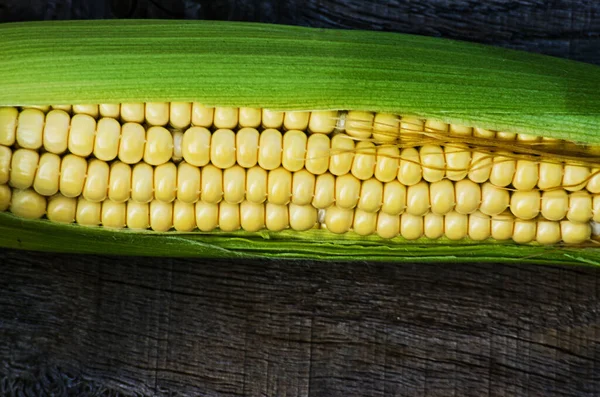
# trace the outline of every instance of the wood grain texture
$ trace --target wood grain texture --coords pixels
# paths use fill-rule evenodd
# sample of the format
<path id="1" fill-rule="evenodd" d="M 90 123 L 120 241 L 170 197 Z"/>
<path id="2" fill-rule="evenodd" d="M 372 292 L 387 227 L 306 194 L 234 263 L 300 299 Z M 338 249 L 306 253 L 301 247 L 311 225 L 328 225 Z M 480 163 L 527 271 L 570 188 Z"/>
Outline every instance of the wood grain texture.
<path id="1" fill-rule="evenodd" d="M 444 396 L 600 396 L 600 269 L 494 265 L 414 265 L 256 261 L 239 262 L 61 255 L 0 250 L 0 395 L 21 396 Z M 208 1 L 125 0 L 117 1 L 65 0 L 0 1 L 0 21 L 124 17 L 229 19 L 318 26 L 399 31 L 482 42 L 600 63 L 600 3 L 586 0 L 525 0 L 511 1 L 439 0 L 411 1 L 306 0 Z"/>

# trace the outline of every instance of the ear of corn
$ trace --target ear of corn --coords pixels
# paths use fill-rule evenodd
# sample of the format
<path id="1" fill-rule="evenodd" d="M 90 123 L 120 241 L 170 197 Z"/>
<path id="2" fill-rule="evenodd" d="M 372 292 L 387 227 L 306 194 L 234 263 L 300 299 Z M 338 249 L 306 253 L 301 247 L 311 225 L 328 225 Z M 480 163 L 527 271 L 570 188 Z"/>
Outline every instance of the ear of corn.
<path id="1" fill-rule="evenodd" d="M 0 212 L 0 246 L 54 251 L 143 255 L 231 257 L 251 256 L 348 260 L 445 261 L 486 260 L 600 264 L 600 249 L 576 245 L 590 238 L 591 222 L 600 222 L 600 159 L 576 144 L 600 145 L 600 67 L 536 55 L 438 39 L 373 32 L 312 30 L 304 28 L 237 23 L 164 21 L 97 21 L 89 22 L 22 23 L 0 25 L 0 110 L 0 211 L 10 207 L 13 214 Z M 563 166 L 543 159 L 550 153 L 572 161 Z M 550 139 L 564 139 L 575 148 L 558 149 Z M 74 218 L 78 223 L 130 229 L 89 228 L 69 224 Z M 435 140 L 434 134 L 450 134 L 446 146 Z M 8 126 L 13 119 L 19 124 L 14 133 Z M 327 224 L 328 231 L 315 228 L 315 223 Z M 525 153 L 513 158 L 513 147 Z"/>

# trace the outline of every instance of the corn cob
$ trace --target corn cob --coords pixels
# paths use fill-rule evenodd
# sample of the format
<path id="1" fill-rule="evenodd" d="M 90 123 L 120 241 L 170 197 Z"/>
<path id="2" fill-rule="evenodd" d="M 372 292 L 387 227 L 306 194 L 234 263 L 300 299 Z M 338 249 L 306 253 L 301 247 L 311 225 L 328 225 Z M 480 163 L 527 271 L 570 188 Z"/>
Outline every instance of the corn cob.
<path id="1" fill-rule="evenodd" d="M 600 214 L 600 179 L 598 94 L 589 88 L 600 79 L 598 68 L 551 59 L 572 72 L 567 78 L 539 61 L 544 57 L 460 43 L 456 48 L 439 40 L 364 32 L 322 32 L 315 43 L 310 30 L 259 25 L 179 22 L 101 22 L 94 23 L 18 24 L 0 26 L 7 39 L 23 39 L 24 32 L 33 32 L 25 51 L 12 58 L 10 47 L 0 63 L 0 71 L 13 70 L 28 59 L 43 58 L 46 66 L 26 67 L 24 75 L 44 86 L 43 92 L 19 81 L 17 72 L 7 73 L 0 95 L 0 212 L 1 227 L 20 232 L 0 239 L 3 245 L 30 248 L 87 251 L 84 247 L 52 247 L 52 240 L 68 238 L 83 242 L 98 238 L 115 253 L 126 241 L 152 250 L 135 249 L 129 253 L 168 255 L 254 255 L 327 258 L 416 260 L 421 259 L 481 259 L 518 260 L 526 256 L 554 262 L 596 262 L 600 256 L 593 247 Z M 105 54 L 116 59 L 117 68 L 83 67 L 86 57 L 95 56 L 84 40 L 116 30 L 129 33 L 124 50 L 99 43 Z M 48 36 L 60 53 L 71 36 L 85 38 L 72 44 L 74 72 L 61 76 L 55 59 L 39 41 Z M 566 81 L 583 97 L 577 111 L 557 100 L 559 82 Z M 176 32 L 186 32 L 193 45 L 208 44 L 207 52 L 198 53 L 165 38 Z M 136 56 L 133 45 L 138 38 L 149 39 L 153 51 L 149 57 Z M 485 93 L 493 80 L 502 95 L 518 98 L 519 106 Z M 41 241 L 32 237 L 54 227 L 61 235 Z M 281 52 L 271 56 L 259 43 L 269 38 Z M 266 62 L 273 57 L 290 63 L 285 73 Z M 339 72 L 331 73 L 331 56 L 346 59 Z M 403 56 L 407 49 L 416 50 L 420 57 L 412 63 Z M 449 63 L 434 59 L 439 50 L 451 58 Z M 460 83 L 440 72 L 451 67 Z M 210 37 L 224 40 L 224 47 L 213 47 Z M 156 243 L 172 244 L 175 251 L 154 247 Z M 345 41 L 351 41 L 356 55 L 344 50 Z M 299 34 L 301 44 L 290 44 L 287 38 Z M 471 69 L 464 58 L 473 57 L 477 64 Z M 431 81 L 421 79 L 425 63 Z M 467 90 L 451 89 L 458 84 L 471 84 Z M 236 71 L 232 78 L 222 78 L 225 70 Z M 531 76 L 531 65 L 538 65 L 534 80 Z M 161 79 L 164 74 L 173 77 L 170 83 Z M 232 69 L 231 61 L 245 65 Z M 507 60 L 502 68 L 493 61 Z M 94 89 L 83 88 L 94 80 Z"/>

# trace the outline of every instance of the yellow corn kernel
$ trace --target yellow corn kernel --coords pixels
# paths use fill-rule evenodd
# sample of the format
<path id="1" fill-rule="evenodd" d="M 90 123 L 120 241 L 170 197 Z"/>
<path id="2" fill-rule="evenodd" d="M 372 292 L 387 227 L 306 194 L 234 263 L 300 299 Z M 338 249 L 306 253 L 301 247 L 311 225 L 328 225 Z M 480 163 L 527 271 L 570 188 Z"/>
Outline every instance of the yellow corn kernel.
<path id="1" fill-rule="evenodd" d="M 169 115 L 169 122 L 172 127 L 179 129 L 183 129 L 189 127 L 191 123 L 192 117 L 192 103 L 184 102 L 173 102 L 170 104 Z M 235 125 L 232 127 L 221 127 L 217 126 L 217 128 L 231 128 L 235 127 Z"/>
<path id="2" fill-rule="evenodd" d="M 514 223 L 514 216 L 507 212 L 492 217 L 492 225 L 491 234 L 493 239 L 500 240 L 506 240 L 511 239 L 513 235 Z"/>
<path id="3" fill-rule="evenodd" d="M 17 109 L 13 107 L 0 107 L 0 145 L 11 146 L 14 144 L 16 137 L 17 120 L 19 116 L 19 113 Z"/>
<path id="4" fill-rule="evenodd" d="M 201 127 L 191 127 L 184 132 L 182 143 L 182 154 L 185 161 L 190 164 L 197 167 L 202 167 L 208 164 L 211 158 L 211 133 L 207 128 Z"/>
<path id="5" fill-rule="evenodd" d="M 481 187 L 481 204 L 479 210 L 483 213 L 490 216 L 499 215 L 507 209 L 510 203 L 510 195 L 508 190 L 500 188 L 487 181 Z"/>
<path id="6" fill-rule="evenodd" d="M 310 112 L 298 111 L 289 111 L 285 113 L 283 123 L 284 128 L 287 130 L 306 130 L 309 124 Z"/>
<path id="7" fill-rule="evenodd" d="M 330 159 L 329 155 L 330 153 L 330 139 L 328 136 L 321 134 L 315 134 L 308 137 L 307 144 L 305 167 L 309 172 L 315 175 L 320 175 L 324 173 L 329 169 Z"/>
<path id="8" fill-rule="evenodd" d="M 569 208 L 566 216 L 569 221 L 574 222 L 588 222 L 593 218 L 592 198 L 588 191 L 583 190 L 571 193 L 569 197 Z"/>
<path id="9" fill-rule="evenodd" d="M 178 164 L 177 175 L 177 199 L 182 202 L 187 203 L 194 203 L 200 198 L 201 176 L 200 169 L 191 165 L 184 161 Z"/>
<path id="10" fill-rule="evenodd" d="M 383 200 L 381 210 L 382 211 L 391 215 L 398 215 L 404 212 L 406 208 L 407 196 L 407 191 L 406 187 L 397 181 L 393 181 L 385 183 L 384 187 L 383 196 Z"/>
<path id="11" fill-rule="evenodd" d="M 223 171 L 223 199 L 229 203 L 234 204 L 239 204 L 244 200 L 246 191 L 246 173 L 245 169 L 237 165 L 226 169 Z"/>
<path id="12" fill-rule="evenodd" d="M 292 193 L 291 202 L 297 205 L 307 205 L 311 203 L 313 199 L 313 194 L 315 189 L 315 185 L 316 179 L 315 175 L 304 169 L 294 173 L 292 179 Z"/>
<path id="13" fill-rule="evenodd" d="M 160 232 L 165 232 L 169 230 L 173 227 L 173 206 L 172 202 L 167 202 L 156 200 L 150 201 L 150 228 L 155 231 Z"/>
<path id="14" fill-rule="evenodd" d="M 209 128 L 213 125 L 214 115 L 214 107 L 207 107 L 195 102 L 192 105 L 191 123 L 194 126 Z"/>
<path id="15" fill-rule="evenodd" d="M 495 157 L 494 155 L 492 170 L 489 179 L 492 184 L 499 187 L 505 187 L 511 184 L 515 173 L 516 165 L 516 161 L 512 158 L 508 156 L 505 152 L 499 152 Z"/>
<path id="16" fill-rule="evenodd" d="M 567 191 L 575 191 L 580 190 L 584 188 L 591 173 L 588 167 L 573 165 L 564 165 L 564 171 L 562 185 Z"/>
<path id="17" fill-rule="evenodd" d="M 483 183 L 487 181 L 490 177 L 491 172 L 493 164 L 492 156 L 486 153 L 474 150 L 471 155 L 471 161 L 468 174 L 468 178 L 472 181 L 476 183 Z"/>
<path id="18" fill-rule="evenodd" d="M 357 204 L 359 199 L 361 187 L 361 182 L 351 174 L 346 174 L 336 178 L 335 187 L 335 198 L 336 206 L 343 209 L 353 209 Z"/>
<path id="19" fill-rule="evenodd" d="M 351 173 L 357 178 L 361 180 L 366 180 L 372 178 L 374 173 L 376 162 L 376 147 L 372 142 L 365 141 L 356 143 L 356 150 L 352 164 Z"/>
<path id="20" fill-rule="evenodd" d="M 494 139 L 496 135 L 494 131 L 489 130 L 481 128 L 475 128 L 477 127 L 473 128 L 473 136 L 478 138 L 489 139 Z"/>
<path id="21" fill-rule="evenodd" d="M 513 231 L 512 240 L 517 243 L 522 244 L 528 243 L 534 241 L 537 231 L 537 224 L 535 221 L 518 219 L 517 217 L 514 222 L 514 226 Z"/>
<path id="22" fill-rule="evenodd" d="M 196 224 L 199 230 L 204 232 L 208 232 L 214 230 L 218 226 L 219 218 L 219 205 L 216 203 L 209 203 L 201 201 L 197 201 L 195 205 Z"/>
<path id="23" fill-rule="evenodd" d="M 530 143 L 535 142 L 540 140 L 540 137 L 538 136 L 527 134 L 517 134 L 516 138 L 518 142 L 526 142 Z"/>
<path id="24" fill-rule="evenodd" d="M 268 230 L 273 231 L 280 231 L 285 229 L 289 227 L 289 214 L 287 205 L 279 205 L 271 203 L 266 203 L 265 210 L 265 225 Z"/>
<path id="25" fill-rule="evenodd" d="M 168 124 L 170 116 L 170 104 L 165 102 L 150 102 L 145 104 L 145 119 L 148 124 L 152 126 L 164 126 Z"/>
<path id="26" fill-rule="evenodd" d="M 325 209 L 329 207 L 334 203 L 335 199 L 335 179 L 332 174 L 328 173 L 324 173 L 326 174 L 319 175 L 316 179 L 314 194 L 312 205 L 318 209 Z"/>
<path id="27" fill-rule="evenodd" d="M 590 193 L 595 194 L 600 193 L 600 168 L 592 168 L 591 174 L 591 178 L 588 181 L 586 188 Z"/>
<path id="28" fill-rule="evenodd" d="M 123 122 L 143 123 L 145 119 L 145 107 L 143 103 L 122 103 L 120 109 L 120 115 Z"/>
<path id="29" fill-rule="evenodd" d="M 30 149 L 17 149 L 12 155 L 10 170 L 9 185 L 18 189 L 25 189 L 31 187 L 33 183 L 40 158 L 38 152 Z"/>
<path id="30" fill-rule="evenodd" d="M 600 222 L 600 195 L 594 195 L 593 200 L 593 221 L 596 222 Z"/>
<path id="31" fill-rule="evenodd" d="M 119 153 L 119 140 L 121 133 L 121 126 L 116 119 L 108 118 L 103 118 L 98 121 L 94 147 L 93 150 L 93 154 L 97 159 L 105 161 L 111 161 L 115 159 Z"/>
<path id="32" fill-rule="evenodd" d="M 449 212 L 455 208 L 455 193 L 454 184 L 450 180 L 444 179 L 430 184 L 430 192 L 431 212 L 438 214 L 443 215 Z"/>
<path id="33" fill-rule="evenodd" d="M 310 115 L 308 127 L 309 132 L 315 134 L 313 133 L 329 134 L 333 132 L 337 124 L 338 111 L 313 111 Z"/>
<path id="34" fill-rule="evenodd" d="M 558 222 L 543 220 L 538 221 L 535 240 L 540 244 L 549 245 L 559 243 L 561 240 L 561 232 L 560 223 Z"/>
<path id="35" fill-rule="evenodd" d="M 401 227 L 400 220 L 400 216 L 395 215 L 391 215 L 381 211 L 378 215 L 377 220 L 376 232 L 380 237 L 388 239 L 396 237 L 400 234 Z"/>
<path id="36" fill-rule="evenodd" d="M 448 132 L 449 130 L 449 125 L 446 123 L 441 121 L 435 120 L 426 120 L 425 123 L 424 128 L 425 126 L 424 131 L 430 133 L 439 133 L 444 134 Z"/>
<path id="37" fill-rule="evenodd" d="M 282 167 L 276 169 L 269 172 L 267 184 L 268 184 L 268 188 L 267 197 L 269 202 L 278 205 L 285 205 L 289 203 L 291 197 L 292 185 L 292 175 L 289 171 Z"/>
<path id="38" fill-rule="evenodd" d="M 239 110 L 239 124 L 241 127 L 245 127 L 258 128 L 261 124 L 261 116 L 262 112 L 260 108 L 241 107 Z"/>
<path id="39" fill-rule="evenodd" d="M 131 200 L 127 202 L 127 208 L 126 221 L 127 227 L 131 229 L 135 229 L 144 230 L 150 228 L 150 207 L 148 203 L 142 203 Z"/>
<path id="40" fill-rule="evenodd" d="M 46 116 L 42 140 L 43 146 L 46 151 L 57 154 L 62 154 L 67 150 L 68 144 L 68 139 L 71 120 L 69 114 L 61 110 L 51 110 Z"/>
<path id="41" fill-rule="evenodd" d="M 516 135 L 518 134 L 507 132 L 501 131 L 503 132 L 498 131 L 500 132 L 496 132 L 496 139 L 507 141 L 512 141 L 516 139 Z"/>
<path id="42" fill-rule="evenodd" d="M 401 139 L 403 135 L 420 135 L 424 130 L 424 120 L 414 117 L 406 116 L 402 116 L 400 123 L 400 135 Z"/>
<path id="43" fill-rule="evenodd" d="M 75 219 L 76 223 L 81 225 L 88 226 L 97 226 L 101 224 L 101 213 L 102 203 L 98 202 L 91 202 L 82 197 L 79 197 L 77 203 L 76 214 Z"/>
<path id="44" fill-rule="evenodd" d="M 172 161 L 177 162 L 181 161 L 183 158 L 182 145 L 183 137 L 183 133 L 181 130 L 177 130 L 172 132 L 173 140 L 173 150 Z"/>
<path id="45" fill-rule="evenodd" d="M 207 203 L 218 203 L 222 200 L 223 194 L 223 171 L 220 169 L 212 165 L 208 165 L 203 167 L 201 175 L 201 200 Z"/>
<path id="46" fill-rule="evenodd" d="M 297 130 L 288 130 L 283 136 L 283 143 L 282 164 L 285 169 L 292 172 L 298 171 L 304 167 L 307 143 L 307 137 L 304 132 Z"/>
<path id="47" fill-rule="evenodd" d="M 446 162 L 446 177 L 453 181 L 463 180 L 467 176 L 470 163 L 471 163 L 471 153 L 469 148 L 467 145 L 455 144 L 449 144 L 444 147 L 444 151 Z"/>
<path id="48" fill-rule="evenodd" d="M 541 201 L 541 196 L 538 190 L 532 191 L 516 191 L 512 193 L 510 201 L 510 210 L 516 217 L 525 220 L 529 220 L 537 217 L 540 211 Z"/>
<path id="49" fill-rule="evenodd" d="M 249 232 L 255 232 L 260 230 L 265 227 L 265 205 L 262 203 L 258 204 L 245 200 L 240 205 L 240 224 L 242 229 Z"/>
<path id="50" fill-rule="evenodd" d="M 359 209 L 368 212 L 377 212 L 381 208 L 383 200 L 383 185 L 378 179 L 372 178 L 362 182 L 360 194 L 360 198 L 357 205 Z"/>
<path id="51" fill-rule="evenodd" d="M 374 175 L 380 182 L 390 182 L 398 177 L 398 170 L 400 162 L 399 158 L 400 154 L 398 147 L 390 145 L 391 146 L 378 146 L 377 150 L 376 167 L 375 165 Z"/>
<path id="52" fill-rule="evenodd" d="M 119 143 L 118 156 L 119 160 L 127 164 L 136 164 L 140 162 L 144 156 L 146 143 L 146 131 L 140 124 L 132 123 L 125 123 L 121 129 L 121 138 Z"/>
<path id="53" fill-rule="evenodd" d="M 469 137 L 473 135 L 473 129 L 472 127 L 459 125 L 458 125 L 453 124 L 449 125 L 449 134 L 451 135 L 458 136 Z"/>
<path id="54" fill-rule="evenodd" d="M 338 176 L 346 174 L 350 172 L 354 158 L 355 146 L 354 142 L 348 135 L 342 134 L 337 134 L 331 140 L 331 147 L 329 165 L 329 171 L 334 175 Z"/>
<path id="55" fill-rule="evenodd" d="M 46 212 L 46 204 L 47 206 L 46 198 L 40 195 L 31 189 L 13 189 L 10 205 L 10 211 L 16 216 L 29 219 L 37 219 L 42 217 Z"/>
<path id="56" fill-rule="evenodd" d="M 100 116 L 105 117 L 117 119 L 120 117 L 121 109 L 121 105 L 119 104 L 102 104 L 98 105 L 98 112 Z"/>
<path id="57" fill-rule="evenodd" d="M 90 116 L 94 118 L 97 118 L 99 113 L 99 106 L 94 104 L 81 104 L 77 105 L 72 105 L 72 110 L 74 114 L 85 114 Z"/>
<path id="58" fill-rule="evenodd" d="M 152 167 L 144 163 L 140 163 L 131 168 L 128 164 L 118 161 L 111 164 L 109 177 L 108 194 L 109 199 L 116 202 L 126 202 L 131 197 L 135 201 L 144 203 L 150 201 L 153 197 L 153 171 Z"/>
<path id="59" fill-rule="evenodd" d="M 537 185 L 539 189 L 544 190 L 552 189 L 561 186 L 562 182 L 563 174 L 564 170 L 562 165 L 558 163 L 555 163 L 543 161 L 539 165 L 539 172 L 538 181 Z"/>
<path id="60" fill-rule="evenodd" d="M 544 192 L 541 198 L 541 213 L 543 217 L 551 221 L 557 221 L 562 219 L 567 215 L 569 204 L 569 200 L 567 192 L 561 188 L 557 190 L 552 190 Z"/>
<path id="61" fill-rule="evenodd" d="M 254 128 L 241 128 L 236 134 L 236 158 L 239 165 L 245 168 L 249 168 L 253 167 L 257 164 L 258 160 L 259 132 Z"/>
<path id="62" fill-rule="evenodd" d="M 284 112 L 280 111 L 274 111 L 266 109 L 262 109 L 262 125 L 265 129 L 272 128 L 278 129 L 282 128 L 284 116 Z"/>
<path id="63" fill-rule="evenodd" d="M 422 216 L 426 214 L 429 210 L 431 205 L 430 202 L 430 193 L 429 184 L 424 181 L 422 181 L 415 185 L 409 186 L 407 190 L 406 207 L 406 211 L 412 215 L 418 216 Z"/>
<path id="64" fill-rule="evenodd" d="M 378 113 L 375 116 L 373 123 L 373 131 L 372 136 L 375 141 L 382 143 L 388 143 L 395 142 L 399 138 L 400 132 L 400 120 L 398 116 L 392 114 Z"/>
<path id="65" fill-rule="evenodd" d="M 364 236 L 370 235 L 375 233 L 377 224 L 378 212 L 367 212 L 360 209 L 356 209 L 354 214 L 353 225 L 353 231 L 358 234 Z"/>
<path id="66" fill-rule="evenodd" d="M 468 235 L 469 216 L 464 214 L 460 214 L 454 211 L 452 211 L 445 215 L 444 224 L 445 235 L 448 239 L 453 240 L 459 240 L 464 238 Z"/>
<path id="67" fill-rule="evenodd" d="M 126 217 L 127 213 L 126 208 L 126 204 L 123 202 L 117 202 L 110 200 L 106 200 L 102 202 L 101 222 L 104 227 L 111 228 L 122 228 L 126 226 Z"/>
<path id="68" fill-rule="evenodd" d="M 325 219 L 325 225 L 328 230 L 334 233 L 338 234 L 342 234 L 348 232 L 352 226 L 353 220 L 354 211 L 350 209 L 341 208 L 336 205 L 330 207 L 326 210 Z"/>
<path id="69" fill-rule="evenodd" d="M 416 216 L 409 213 L 403 213 L 400 217 L 400 230 L 401 236 L 405 239 L 410 240 L 414 240 L 419 238 L 423 236 L 424 232 L 424 216 Z M 380 211 L 379 216 L 380 216 L 384 213 Z"/>
<path id="70" fill-rule="evenodd" d="M 537 163 L 533 161 L 527 160 L 523 160 L 519 159 L 516 163 L 516 167 L 514 176 L 512 182 L 513 187 L 518 190 L 530 190 L 534 189 L 538 182 L 539 174 L 539 167 Z"/>
<path id="71" fill-rule="evenodd" d="M 258 164 L 266 170 L 272 170 L 279 167 L 281 165 L 282 155 L 282 143 L 283 139 L 281 134 L 278 130 L 272 129 L 266 129 L 260 134 L 259 147 Z"/>
<path id="72" fill-rule="evenodd" d="M 96 120 L 91 116 L 84 114 L 76 114 L 71 120 L 71 126 L 68 138 L 68 150 L 73 154 L 83 157 L 87 157 L 93 152 L 94 146 L 96 126 Z"/>
<path id="73" fill-rule="evenodd" d="M 47 204 L 47 217 L 50 221 L 62 223 L 73 223 L 75 219 L 77 203 L 77 198 L 69 198 L 62 195 L 60 193 L 49 198 Z"/>
<path id="74" fill-rule="evenodd" d="M 456 203 L 454 208 L 456 212 L 463 214 L 471 214 L 479 208 L 481 203 L 481 185 L 478 184 L 468 179 L 464 179 L 454 183 L 454 187 L 455 191 L 454 195 Z"/>
<path id="75" fill-rule="evenodd" d="M 214 111 L 214 126 L 219 129 L 232 129 L 238 126 L 238 108 L 224 107 L 216 107 Z"/>
<path id="76" fill-rule="evenodd" d="M 218 168 L 225 169 L 231 167 L 235 164 L 236 158 L 235 140 L 236 138 L 234 132 L 229 129 L 219 129 L 213 133 L 211 143 L 211 151 L 210 155 L 211 163 Z"/>
<path id="77" fill-rule="evenodd" d="M 170 162 L 155 167 L 154 172 L 154 195 L 155 199 L 166 203 L 170 203 L 175 200 L 177 193 L 177 168 L 175 164 Z"/>
<path id="78" fill-rule="evenodd" d="M 488 216 L 478 211 L 468 216 L 468 237 L 473 240 L 478 241 L 488 239 L 491 235 L 491 218 Z"/>
<path id="79" fill-rule="evenodd" d="M 444 216 L 430 212 L 424 216 L 423 225 L 424 231 L 424 236 L 431 239 L 437 239 L 443 237 L 444 233 Z"/>
<path id="80" fill-rule="evenodd" d="M 421 161 L 418 150 L 414 148 L 406 148 L 401 151 L 400 158 L 400 164 L 398 170 L 398 181 L 404 185 L 411 186 L 420 182 L 422 178 L 422 172 Z"/>
<path id="81" fill-rule="evenodd" d="M 163 127 L 155 126 L 149 128 L 147 131 L 147 135 L 144 153 L 144 161 L 151 165 L 159 165 L 165 163 L 171 159 L 173 152 L 173 138 L 170 132 Z"/>
<path id="82" fill-rule="evenodd" d="M 267 198 L 267 182 L 268 174 L 266 170 L 258 166 L 255 166 L 247 170 L 246 179 L 246 199 L 251 202 L 259 204 L 264 202 Z"/>
<path id="83" fill-rule="evenodd" d="M 429 182 L 436 182 L 441 180 L 444 178 L 446 165 L 443 149 L 439 146 L 435 145 L 425 145 L 420 148 L 419 153 L 422 170 L 422 175 L 423 179 Z"/>
<path id="84" fill-rule="evenodd" d="M 345 123 L 345 130 L 348 135 L 356 138 L 363 139 L 367 139 L 371 137 L 373 129 L 374 114 L 369 112 L 357 111 L 349 111 L 346 116 Z"/>
<path id="85" fill-rule="evenodd" d="M 12 150 L 8 147 L 0 145 L 0 185 L 3 185 L 9 182 L 10 177 L 10 173 L 12 156 Z"/>
<path id="86" fill-rule="evenodd" d="M 6 211 L 10 206 L 12 195 L 12 190 L 9 186 L 5 185 L 0 185 L 0 211 Z"/>
<path id="87" fill-rule="evenodd" d="M 82 193 L 84 198 L 89 201 L 102 201 L 106 199 L 108 190 L 110 170 L 107 162 L 95 159 L 93 159 L 88 162 L 87 174 Z"/>
<path id="88" fill-rule="evenodd" d="M 303 231 L 311 229 L 316 225 L 317 221 L 317 209 L 310 205 L 298 205 L 291 203 L 288 208 L 290 228 L 296 231 Z"/>
<path id="89" fill-rule="evenodd" d="M 18 122 L 16 130 L 16 142 L 20 147 L 28 149 L 39 149 L 43 143 L 43 130 L 45 119 L 45 115 L 42 111 L 35 109 L 26 109 L 18 114 Z"/>

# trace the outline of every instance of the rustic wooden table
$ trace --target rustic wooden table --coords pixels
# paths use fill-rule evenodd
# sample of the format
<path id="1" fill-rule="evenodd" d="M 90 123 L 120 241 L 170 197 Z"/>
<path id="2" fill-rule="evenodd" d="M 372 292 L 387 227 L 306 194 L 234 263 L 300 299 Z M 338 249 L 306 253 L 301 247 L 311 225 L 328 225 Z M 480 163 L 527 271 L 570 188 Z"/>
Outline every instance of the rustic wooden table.
<path id="1" fill-rule="evenodd" d="M 477 264 L 448 265 L 426 264 L 321 263 L 304 261 L 216 261 L 60 255 L 0 249 L 0 395 L 183 396 L 600 396 L 600 269 L 566 267 Z M 355 0 L 169 1 L 3 0 L 0 4 L 0 21 L 111 17 L 195 18 L 246 20 L 314 26 L 383 29 L 477 41 L 600 63 L 600 3 L 583 0 L 529 1 L 424 0 L 419 2 L 394 0 L 366 2 Z"/>

